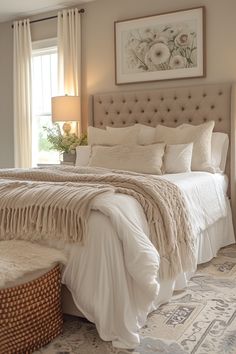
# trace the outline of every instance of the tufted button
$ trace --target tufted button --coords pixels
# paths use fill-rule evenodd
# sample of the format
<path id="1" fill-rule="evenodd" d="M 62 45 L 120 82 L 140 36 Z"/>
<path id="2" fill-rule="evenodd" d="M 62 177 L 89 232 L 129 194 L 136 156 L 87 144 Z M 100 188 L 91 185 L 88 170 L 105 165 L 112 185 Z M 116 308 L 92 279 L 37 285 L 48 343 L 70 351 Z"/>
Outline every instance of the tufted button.
<path id="1" fill-rule="evenodd" d="M 118 116 L 120 113 L 120 111 L 117 111 Z"/>
<path id="2" fill-rule="evenodd" d="M 161 123 L 164 123 L 164 119 L 161 119 Z"/>
<path id="3" fill-rule="evenodd" d="M 176 97 L 175 95 L 174 100 L 177 100 L 177 96 Z"/>
<path id="4" fill-rule="evenodd" d="M 151 122 L 150 118 L 148 121 L 149 125 Z"/>
<path id="5" fill-rule="evenodd" d="M 174 119 L 174 122 L 177 123 L 178 121 L 178 119 Z"/>
<path id="6" fill-rule="evenodd" d="M 136 119 L 135 121 L 134 121 L 136 125 L 138 122 Z"/>
<path id="7" fill-rule="evenodd" d="M 189 94 L 188 99 L 191 99 L 191 95 L 190 96 Z"/>
<path id="8" fill-rule="evenodd" d="M 199 106 L 195 106 L 197 107 L 194 109 L 199 110 Z"/>
<path id="9" fill-rule="evenodd" d="M 183 107 L 181 107 L 181 110 L 184 111 L 186 109 Z"/>
<path id="10" fill-rule="evenodd" d="M 155 108 L 154 111 L 156 113 L 159 111 Z"/>
<path id="11" fill-rule="evenodd" d="M 167 112 L 170 112 L 171 111 L 169 107 L 167 110 Z"/>
<path id="12" fill-rule="evenodd" d="M 207 120 L 207 118 L 205 116 L 203 120 L 205 123 Z"/>
<path id="13" fill-rule="evenodd" d="M 149 102 L 152 100 L 149 98 L 146 100 Z"/>
<path id="14" fill-rule="evenodd" d="M 137 97 L 135 100 L 136 104 L 138 101 Z"/>
<path id="15" fill-rule="evenodd" d="M 123 125 L 127 123 L 125 122 L 124 120 L 122 123 Z"/>
<path id="16" fill-rule="evenodd" d="M 144 113 L 144 110 L 142 108 L 141 113 Z"/>
<path id="17" fill-rule="evenodd" d="M 221 116 L 218 120 L 220 123 L 222 120 Z"/>
<path id="18" fill-rule="evenodd" d="M 192 120 L 191 118 L 187 120 L 189 121 L 187 122 L 190 122 L 191 124 Z"/>
<path id="19" fill-rule="evenodd" d="M 99 104 L 102 104 L 102 101 L 99 101 Z"/>
<path id="20" fill-rule="evenodd" d="M 126 103 L 126 100 L 121 101 L 124 103 Z"/>
<path id="21" fill-rule="evenodd" d="M 114 123 L 115 122 L 111 121 L 111 124 L 114 125 Z"/>
<path id="22" fill-rule="evenodd" d="M 108 115 L 108 111 L 106 111 L 105 114 Z"/>
<path id="23" fill-rule="evenodd" d="M 132 114 L 132 112 L 133 111 L 129 110 L 129 114 Z"/>
<path id="24" fill-rule="evenodd" d="M 112 99 L 110 103 L 113 104 L 114 102 Z"/>
<path id="25" fill-rule="evenodd" d="M 207 96 L 206 93 L 202 93 L 204 94 L 201 96 L 206 97 Z"/>
<path id="26" fill-rule="evenodd" d="M 100 123 L 101 127 L 103 124 L 102 120 Z"/>
<path id="27" fill-rule="evenodd" d="M 164 97 L 161 97 L 161 101 L 164 101 Z"/>
<path id="28" fill-rule="evenodd" d="M 223 94 L 223 92 L 221 90 L 219 93 L 219 96 Z"/>
<path id="29" fill-rule="evenodd" d="M 213 105 L 211 105 L 211 109 L 214 109 L 216 107 Z"/>

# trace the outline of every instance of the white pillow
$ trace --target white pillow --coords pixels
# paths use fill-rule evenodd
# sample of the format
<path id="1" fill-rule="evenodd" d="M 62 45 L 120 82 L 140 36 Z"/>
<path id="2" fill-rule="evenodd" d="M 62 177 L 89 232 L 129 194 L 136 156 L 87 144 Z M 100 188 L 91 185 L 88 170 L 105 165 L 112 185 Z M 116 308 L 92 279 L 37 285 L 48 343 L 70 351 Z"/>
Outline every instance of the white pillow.
<path id="1" fill-rule="evenodd" d="M 175 128 L 170 128 L 165 126 L 159 125 L 156 128 L 156 140 L 159 142 L 164 142 L 167 144 L 185 144 L 193 142 L 193 148 L 191 170 L 215 172 L 214 168 L 211 164 L 211 147 L 212 131 L 214 127 L 215 121 L 211 121 L 206 123 L 196 126 L 185 124 Z"/>
<path id="2" fill-rule="evenodd" d="M 212 148 L 211 155 L 211 162 L 214 167 L 220 172 L 224 172 L 225 170 L 226 165 L 227 155 L 229 144 L 229 139 L 228 134 L 218 132 L 214 132 L 212 135 L 212 141 L 211 150 Z"/>
<path id="3" fill-rule="evenodd" d="M 165 144 L 154 144 L 152 145 L 143 146 L 139 145 L 127 145 L 125 146 L 119 145 L 111 147 L 99 146 L 93 146 L 91 155 L 89 163 L 89 166 L 98 167 L 121 170 L 131 171 L 140 173 L 157 174 L 162 174 L 162 163 L 164 152 Z"/>
<path id="4" fill-rule="evenodd" d="M 125 133 L 123 132 L 132 132 L 137 138 L 137 143 L 141 145 L 147 145 L 152 144 L 156 142 L 155 135 L 156 129 L 152 127 L 146 125 L 140 124 L 135 124 L 135 125 L 127 127 L 119 128 L 110 127 L 106 127 L 107 131 L 115 132 L 114 131 Z"/>
<path id="5" fill-rule="evenodd" d="M 165 173 L 179 173 L 190 172 L 191 170 L 192 153 L 193 147 L 193 143 L 188 144 L 168 145 L 167 145 L 165 150 L 164 159 L 164 167 Z"/>
<path id="6" fill-rule="evenodd" d="M 139 127 L 138 138 L 138 144 L 143 145 L 147 145 L 152 144 L 156 142 L 156 128 L 141 124 L 134 125 Z"/>
<path id="7" fill-rule="evenodd" d="M 88 144 L 91 145 L 108 145 L 110 146 L 123 144 L 128 145 L 136 144 L 137 140 L 137 136 L 138 135 L 134 134 L 132 130 L 121 131 L 121 128 L 115 128 L 111 130 L 106 130 L 97 128 L 90 126 L 88 128 Z"/>
<path id="8" fill-rule="evenodd" d="M 89 145 L 85 146 L 77 146 L 76 149 L 76 157 L 75 166 L 86 166 L 88 165 L 91 152 L 91 146 Z"/>

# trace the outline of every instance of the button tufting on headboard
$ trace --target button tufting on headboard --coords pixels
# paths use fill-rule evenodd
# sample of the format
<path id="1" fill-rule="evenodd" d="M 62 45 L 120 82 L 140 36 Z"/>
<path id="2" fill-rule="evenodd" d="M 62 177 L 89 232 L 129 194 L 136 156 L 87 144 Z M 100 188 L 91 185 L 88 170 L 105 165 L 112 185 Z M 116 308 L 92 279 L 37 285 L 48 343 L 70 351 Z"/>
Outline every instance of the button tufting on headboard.
<path id="1" fill-rule="evenodd" d="M 140 123 L 156 126 L 158 124 L 165 124 L 173 127 L 183 123 L 198 124 L 211 120 L 215 120 L 215 130 L 229 132 L 230 126 L 229 120 L 230 108 L 229 104 L 230 94 L 230 84 L 214 84 L 210 85 L 204 85 L 187 87 L 175 88 L 158 89 L 142 91 L 120 92 L 109 93 L 95 95 L 93 101 L 93 111 L 94 113 L 93 120 L 89 123 L 95 126 L 105 128 L 108 124 L 115 127 L 124 126 Z"/>

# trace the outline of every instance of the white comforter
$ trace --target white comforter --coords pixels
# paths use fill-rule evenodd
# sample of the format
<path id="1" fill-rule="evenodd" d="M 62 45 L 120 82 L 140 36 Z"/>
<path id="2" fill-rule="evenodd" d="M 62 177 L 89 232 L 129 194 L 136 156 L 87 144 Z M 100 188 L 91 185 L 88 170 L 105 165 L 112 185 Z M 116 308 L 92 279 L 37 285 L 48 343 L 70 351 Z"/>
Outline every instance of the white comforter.
<path id="1" fill-rule="evenodd" d="M 91 321 L 95 323 L 101 338 L 105 340 L 112 340 L 114 346 L 129 348 L 135 348 L 139 342 L 138 328 L 143 325 L 149 312 L 171 297 L 174 285 L 174 281 L 161 285 L 158 278 L 159 258 L 158 253 L 149 240 L 149 232 L 147 222 L 142 209 L 138 202 L 131 197 L 119 194 L 112 195 L 108 194 L 100 196 L 94 200 L 93 207 L 89 220 L 88 238 L 84 246 L 57 243 L 57 247 L 62 247 L 68 252 L 69 260 L 64 272 L 62 282 L 67 285 L 73 296 L 74 301 L 79 310 Z M 223 175 L 214 175 L 203 172 L 197 172 L 188 174 L 166 175 L 162 177 L 177 184 L 184 192 L 196 235 L 219 219 L 225 216 L 227 211 L 225 192 L 227 188 L 227 182 Z"/>

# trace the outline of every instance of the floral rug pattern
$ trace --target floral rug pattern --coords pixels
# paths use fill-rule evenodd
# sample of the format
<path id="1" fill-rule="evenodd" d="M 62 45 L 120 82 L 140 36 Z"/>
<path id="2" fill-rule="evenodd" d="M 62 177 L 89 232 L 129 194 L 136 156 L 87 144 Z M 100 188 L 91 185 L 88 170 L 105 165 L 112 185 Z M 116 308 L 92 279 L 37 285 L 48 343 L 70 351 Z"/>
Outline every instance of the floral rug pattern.
<path id="1" fill-rule="evenodd" d="M 147 323 L 140 331 L 141 343 L 135 350 L 126 350 L 113 348 L 110 342 L 105 342 L 100 339 L 94 325 L 82 319 L 66 316 L 64 326 L 64 333 L 47 346 L 34 354 L 149 354 L 157 353 L 166 354 L 236 354 L 236 244 L 220 251 L 218 257 L 209 262 L 199 266 L 197 271 L 189 283 L 188 289 L 176 292 L 170 302 L 149 315 Z"/>

